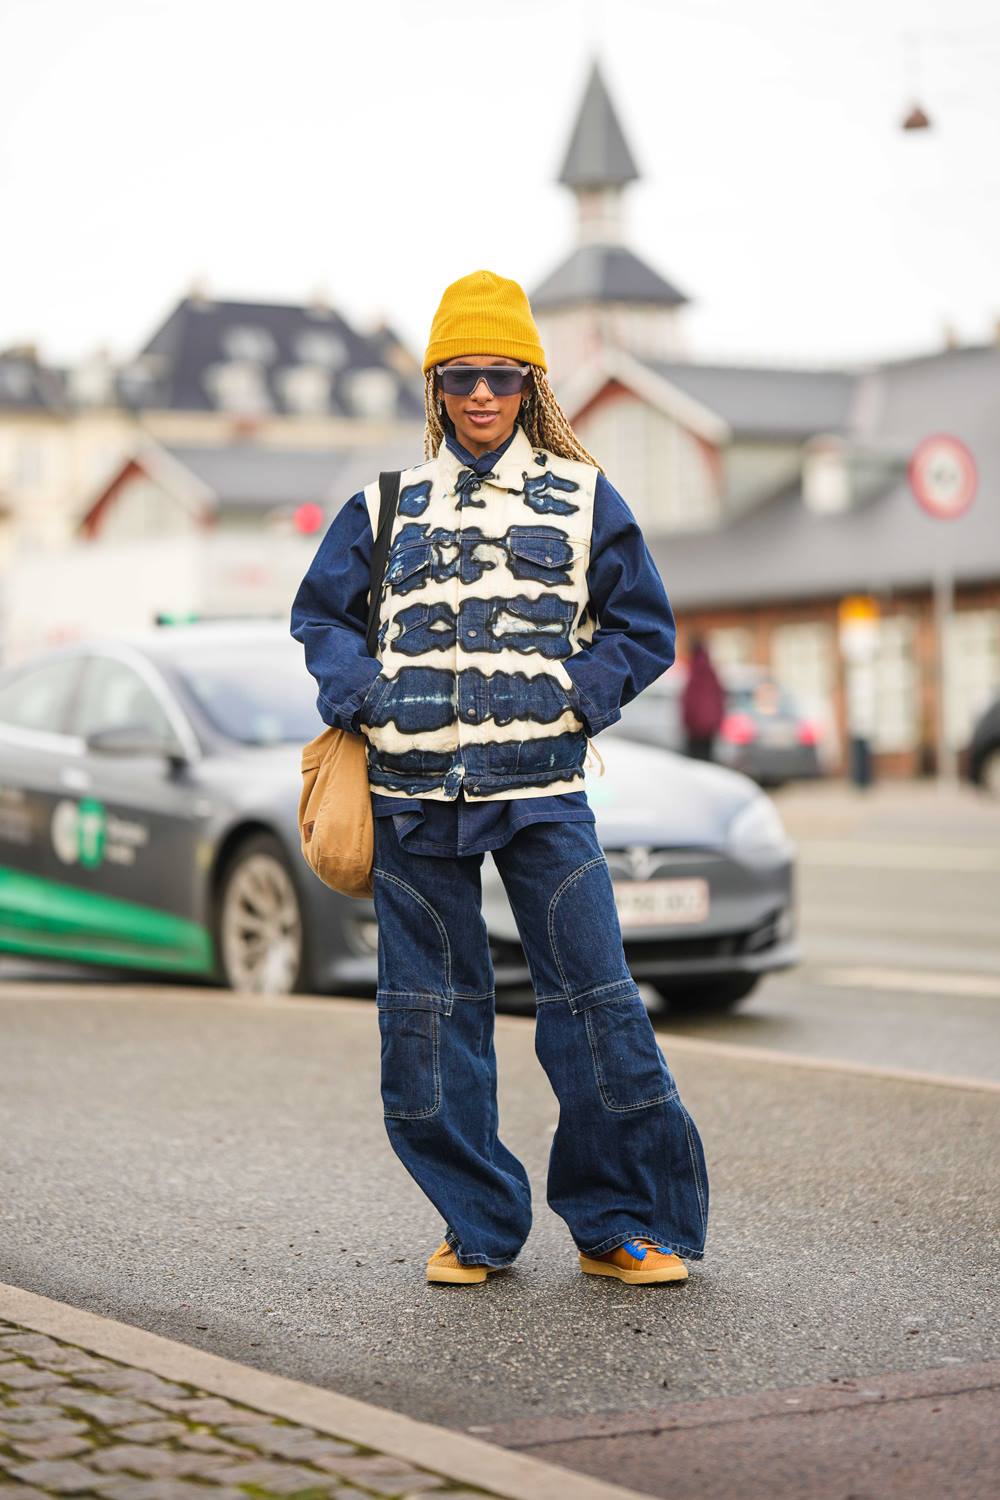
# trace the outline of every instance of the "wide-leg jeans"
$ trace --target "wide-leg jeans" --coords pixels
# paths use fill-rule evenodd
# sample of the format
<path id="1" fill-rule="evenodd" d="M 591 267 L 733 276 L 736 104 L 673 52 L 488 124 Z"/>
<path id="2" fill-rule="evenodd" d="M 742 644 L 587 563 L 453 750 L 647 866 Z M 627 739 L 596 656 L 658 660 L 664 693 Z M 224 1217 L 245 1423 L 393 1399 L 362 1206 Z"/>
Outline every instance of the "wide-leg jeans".
<path id="1" fill-rule="evenodd" d="M 559 1102 L 559 1120 L 550 1148 L 547 1203 L 566 1223 L 579 1251 L 600 1255 L 637 1236 L 651 1239 L 693 1259 L 703 1257 L 709 1189 L 701 1139 L 667 1064 L 624 954 L 610 871 L 592 822 L 539 822 L 525 826 L 493 854 L 517 924 L 537 1000 L 535 1050 Z M 378 1014 L 381 1038 L 381 1092 L 387 1133 L 394 1151 L 445 1220 L 445 1237 L 463 1264 L 503 1267 L 513 1263 L 532 1226 L 531 1195 L 525 1167 L 499 1138 L 494 1030 L 494 974 L 481 902 L 482 853 L 446 858 L 409 852 L 399 842 L 392 817 L 375 818 L 374 899 L 378 928 Z"/>

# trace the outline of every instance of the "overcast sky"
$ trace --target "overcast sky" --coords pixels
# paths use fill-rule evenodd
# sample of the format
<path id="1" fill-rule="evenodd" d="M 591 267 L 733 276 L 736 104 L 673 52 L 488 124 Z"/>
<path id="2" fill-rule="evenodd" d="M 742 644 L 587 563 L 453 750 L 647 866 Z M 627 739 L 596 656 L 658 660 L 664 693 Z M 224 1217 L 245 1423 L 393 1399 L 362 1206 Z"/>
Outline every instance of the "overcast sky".
<path id="1" fill-rule="evenodd" d="M 643 177 L 625 196 L 631 245 L 693 300 L 685 321 L 697 357 L 798 363 L 873 358 L 939 346 L 946 321 L 969 343 L 988 340 L 1000 315 L 1000 14 L 994 0 L 500 0 L 280 0 L 0 0 L 0 347 L 30 339 L 51 362 L 75 361 L 104 343 L 119 358 L 135 353 L 195 278 L 217 297 L 301 301 L 320 287 L 352 322 L 385 316 L 420 354 L 444 284 L 482 265 L 531 287 L 569 251 L 574 231 L 573 200 L 555 181 L 592 55 L 597 52 Z M 898 125 L 916 91 L 935 129 L 905 134 Z"/>

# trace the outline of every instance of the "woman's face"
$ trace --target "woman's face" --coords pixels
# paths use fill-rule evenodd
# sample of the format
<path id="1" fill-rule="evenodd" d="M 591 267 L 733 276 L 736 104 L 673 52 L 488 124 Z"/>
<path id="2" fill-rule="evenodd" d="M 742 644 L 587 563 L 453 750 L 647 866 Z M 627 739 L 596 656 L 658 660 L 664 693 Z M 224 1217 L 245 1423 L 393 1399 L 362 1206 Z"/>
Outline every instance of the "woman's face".
<path id="1" fill-rule="evenodd" d="M 488 387 L 484 379 L 480 379 L 471 395 L 457 396 L 441 392 L 438 380 L 438 392 L 453 423 L 458 441 L 477 457 L 497 447 L 511 434 L 528 387 L 511 396 L 497 397 Z M 448 365 L 517 365 L 523 362 L 507 357 L 484 354 L 459 356 L 440 363 Z"/>

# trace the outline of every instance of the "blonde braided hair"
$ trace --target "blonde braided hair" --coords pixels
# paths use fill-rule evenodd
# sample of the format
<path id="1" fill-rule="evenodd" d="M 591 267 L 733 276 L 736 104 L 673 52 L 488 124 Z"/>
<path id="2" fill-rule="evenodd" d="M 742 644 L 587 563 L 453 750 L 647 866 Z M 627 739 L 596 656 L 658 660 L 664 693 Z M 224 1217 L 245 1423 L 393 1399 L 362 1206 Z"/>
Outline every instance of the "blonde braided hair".
<path id="1" fill-rule="evenodd" d="M 527 385 L 529 394 L 519 413 L 518 419 L 533 446 L 555 455 L 595 465 L 601 473 L 605 472 L 597 461 L 581 444 L 557 399 L 545 372 L 539 366 L 531 365 Z M 424 446 L 425 460 L 436 456 L 445 435 L 436 400 L 434 367 L 425 372 L 425 421 Z"/>

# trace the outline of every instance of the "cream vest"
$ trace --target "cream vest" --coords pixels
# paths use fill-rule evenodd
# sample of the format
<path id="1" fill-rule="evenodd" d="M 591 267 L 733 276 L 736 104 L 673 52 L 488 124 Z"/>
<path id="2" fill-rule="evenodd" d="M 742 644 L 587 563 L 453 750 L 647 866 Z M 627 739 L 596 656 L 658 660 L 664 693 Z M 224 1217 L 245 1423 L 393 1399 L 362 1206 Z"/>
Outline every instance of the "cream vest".
<path id="1" fill-rule="evenodd" d="M 378 651 L 385 680 L 365 710 L 369 783 L 379 794 L 453 800 L 461 786 L 470 801 L 522 798 L 580 790 L 588 737 L 566 694 L 572 685 L 562 661 L 592 637 L 595 626 L 587 585 L 597 467 L 534 449 L 519 423 L 513 440 L 489 476 L 477 476 L 443 442 L 435 458 L 403 471 L 381 599 Z M 374 533 L 380 506 L 377 480 L 363 491 Z"/>

